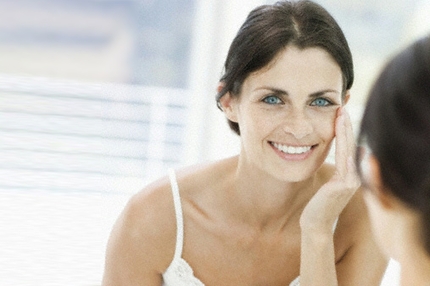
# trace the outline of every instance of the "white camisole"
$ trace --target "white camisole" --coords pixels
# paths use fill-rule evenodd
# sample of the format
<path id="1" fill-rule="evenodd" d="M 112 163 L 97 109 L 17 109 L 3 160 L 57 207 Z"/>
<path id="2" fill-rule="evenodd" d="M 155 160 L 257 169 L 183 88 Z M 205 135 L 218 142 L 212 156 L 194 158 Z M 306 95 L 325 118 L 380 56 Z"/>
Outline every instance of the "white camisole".
<path id="1" fill-rule="evenodd" d="M 173 259 L 170 265 L 162 275 L 163 279 L 163 286 L 205 286 L 199 279 L 194 276 L 193 271 L 190 265 L 181 257 L 182 255 L 184 232 L 183 216 L 181 203 L 180 198 L 179 190 L 174 170 L 169 170 L 169 175 L 173 197 L 176 217 L 177 227 L 177 233 L 175 251 Z M 290 283 L 290 286 L 299 286 L 299 276 L 295 280 Z"/>

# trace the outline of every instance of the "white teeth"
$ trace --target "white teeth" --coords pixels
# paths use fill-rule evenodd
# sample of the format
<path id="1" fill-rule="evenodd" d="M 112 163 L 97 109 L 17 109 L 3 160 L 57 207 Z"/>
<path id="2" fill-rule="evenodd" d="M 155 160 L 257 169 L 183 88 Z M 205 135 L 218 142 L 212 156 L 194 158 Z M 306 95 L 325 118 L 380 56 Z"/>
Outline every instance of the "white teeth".
<path id="1" fill-rule="evenodd" d="M 273 143 L 273 146 L 279 150 L 285 153 L 290 154 L 300 154 L 308 152 L 311 148 L 311 146 L 296 146 L 298 147 L 283 145 L 277 143 Z"/>

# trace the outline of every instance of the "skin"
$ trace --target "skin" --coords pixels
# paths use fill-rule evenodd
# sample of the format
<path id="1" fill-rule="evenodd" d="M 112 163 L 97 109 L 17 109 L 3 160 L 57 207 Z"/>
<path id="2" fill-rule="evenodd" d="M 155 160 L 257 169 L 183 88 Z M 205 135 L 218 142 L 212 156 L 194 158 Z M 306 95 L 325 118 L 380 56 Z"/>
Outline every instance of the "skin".
<path id="1" fill-rule="evenodd" d="M 351 124 L 346 113 L 341 107 L 350 95 L 342 99 L 342 76 L 339 66 L 324 50 L 317 48 L 298 49 L 289 45 L 267 67 L 245 78 L 240 95 L 227 94 L 221 98 L 221 104 L 226 115 L 230 120 L 238 122 L 241 130 L 241 151 L 238 156 L 177 171 L 177 176 L 184 216 L 184 248 L 182 256 L 192 267 L 195 275 L 206 285 L 287 285 L 300 274 L 303 285 L 379 285 L 387 262 L 372 239 L 361 193 L 356 193 L 358 181 L 349 162 L 354 148 Z M 172 261 L 176 239 L 175 216 L 169 180 L 165 178 L 150 185 L 132 198 L 114 227 L 108 245 L 103 285 L 161 285 L 163 273 Z M 304 154 L 292 155 L 279 151 L 279 144 L 294 146 L 312 146 Z M 323 163 L 336 135 L 336 167 Z M 333 224 L 339 216 L 337 227 L 333 235 Z"/>
<path id="2" fill-rule="evenodd" d="M 249 76 L 245 81 L 242 87 L 242 93 L 239 98 L 228 95 L 221 99 L 226 113 L 230 120 L 238 122 L 241 130 L 242 153 L 240 159 L 240 168 L 250 166 L 257 176 L 262 172 L 269 174 L 283 185 L 285 181 L 292 182 L 302 182 L 311 177 L 321 165 L 328 154 L 334 134 L 334 123 L 336 116 L 336 110 L 341 106 L 342 80 L 339 66 L 322 50 L 312 49 L 301 52 L 295 48 L 291 48 L 286 52 L 282 53 L 266 68 Z M 273 151 L 273 144 L 269 143 L 276 143 L 291 146 L 313 146 L 309 160 L 283 159 Z M 317 61 L 322 57 L 327 61 Z M 318 71 L 324 70 L 323 75 Z"/>
<path id="3" fill-rule="evenodd" d="M 381 178 L 380 169 L 380 164 L 376 157 L 370 155 L 364 159 L 364 164 L 368 164 L 369 171 L 366 175 L 368 189 L 364 195 L 365 201 L 371 222 L 372 230 L 377 242 L 379 246 L 387 257 L 392 257 L 401 264 L 401 285 L 409 285 L 426 286 L 430 285 L 430 256 L 426 250 L 421 237 L 421 228 L 422 230 L 420 215 L 416 210 L 410 208 L 402 201 L 393 195 L 384 185 Z"/>

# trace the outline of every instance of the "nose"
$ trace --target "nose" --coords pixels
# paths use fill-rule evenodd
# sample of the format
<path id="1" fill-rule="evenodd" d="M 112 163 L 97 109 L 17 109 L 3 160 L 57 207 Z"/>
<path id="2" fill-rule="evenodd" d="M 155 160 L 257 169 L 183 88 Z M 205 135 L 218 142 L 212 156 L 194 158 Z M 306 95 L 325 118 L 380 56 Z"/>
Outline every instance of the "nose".
<path id="1" fill-rule="evenodd" d="M 283 125 L 283 130 L 287 133 L 291 134 L 297 139 L 301 139 L 312 133 L 314 130 L 311 118 L 304 112 L 306 111 L 300 110 L 295 109 L 291 110 L 286 114 Z"/>

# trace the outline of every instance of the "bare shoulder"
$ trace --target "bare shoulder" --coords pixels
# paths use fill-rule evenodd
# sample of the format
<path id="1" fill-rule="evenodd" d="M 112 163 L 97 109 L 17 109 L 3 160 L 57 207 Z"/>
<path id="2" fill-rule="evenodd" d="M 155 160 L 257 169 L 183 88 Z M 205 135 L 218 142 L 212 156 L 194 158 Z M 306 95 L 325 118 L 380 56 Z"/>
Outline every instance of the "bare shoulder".
<path id="1" fill-rule="evenodd" d="M 131 198 L 118 218 L 113 228 L 110 236 L 106 253 L 105 270 L 103 281 L 103 285 L 142 285 L 145 281 L 150 284 L 144 285 L 161 285 L 161 275 L 169 265 L 173 257 L 174 253 L 176 237 L 176 223 L 173 199 L 168 178 L 164 177 L 149 185 Z"/>
<path id="2" fill-rule="evenodd" d="M 370 222 L 367 211 L 365 203 L 363 197 L 363 189 L 359 188 L 349 202 L 341 214 L 339 218 L 338 226 L 340 231 L 344 234 L 341 235 L 346 238 L 352 242 L 358 239 L 363 236 L 368 236 L 370 233 Z"/>
<path id="3" fill-rule="evenodd" d="M 148 250 L 157 254 L 156 256 L 160 263 L 162 270 L 165 268 L 164 265 L 170 262 L 173 256 L 173 252 L 175 247 L 176 235 L 176 219 L 170 180 L 166 176 L 155 181 L 133 196 L 127 204 L 119 220 L 120 224 L 128 233 L 133 238 L 143 247 L 148 246 Z"/>
<path id="4" fill-rule="evenodd" d="M 380 285 L 385 270 L 388 263 L 388 260 L 380 250 L 374 239 L 371 229 L 371 225 L 363 195 L 367 190 L 359 188 L 350 200 L 340 215 L 337 224 L 334 236 L 337 275 L 338 277 L 339 285 Z M 328 179 L 334 174 L 335 170 L 334 166 L 328 165 L 324 165 L 320 173 Z"/>
<path id="5" fill-rule="evenodd" d="M 124 285 L 162 285 L 162 275 L 173 260 L 176 243 L 177 225 L 171 184 L 169 178 L 165 176 L 149 185 L 129 199 L 124 209 L 114 225 L 108 244 L 106 253 L 105 272 L 103 280 L 103 286 Z M 179 188 L 184 220 L 189 222 L 189 216 L 195 213 L 190 211 L 190 206 L 202 205 L 202 201 L 208 200 L 206 195 L 220 180 L 226 165 L 225 161 L 220 161 L 189 167 L 175 171 Z M 204 204 L 204 209 L 208 204 Z M 193 234 L 188 233 L 188 237 Z"/>
<path id="6" fill-rule="evenodd" d="M 198 165 L 187 167 L 176 171 L 177 179 L 181 193 L 181 198 L 188 199 L 197 200 L 202 196 L 206 198 L 210 195 L 209 193 L 215 189 L 220 188 L 226 183 L 234 172 L 237 165 L 237 156 L 233 157 Z"/>
<path id="7" fill-rule="evenodd" d="M 388 264 L 388 259 L 381 251 L 376 242 L 371 229 L 371 224 L 363 197 L 363 193 L 367 190 L 359 189 L 348 204 L 339 218 L 338 227 L 335 234 L 335 239 L 337 255 L 337 267 L 339 284 L 352 285 L 380 285 L 386 268 Z"/>
<path id="8" fill-rule="evenodd" d="M 359 188 L 349 202 L 339 217 L 338 226 L 335 235 L 336 250 L 338 275 L 339 284 L 358 285 L 380 285 L 386 268 L 388 264 L 388 259 L 381 251 L 376 242 L 371 229 L 371 223 L 368 214 L 363 195 L 367 190 Z"/>
<path id="9" fill-rule="evenodd" d="M 123 219 L 123 226 L 130 231 L 130 235 L 136 236 L 137 240 L 144 240 L 146 244 L 151 244 L 151 249 L 160 255 L 166 253 L 169 258 L 173 257 L 173 252 L 176 233 L 176 224 L 175 213 L 170 181 L 167 176 L 152 183 L 131 198 L 126 206 L 120 219 Z"/>

